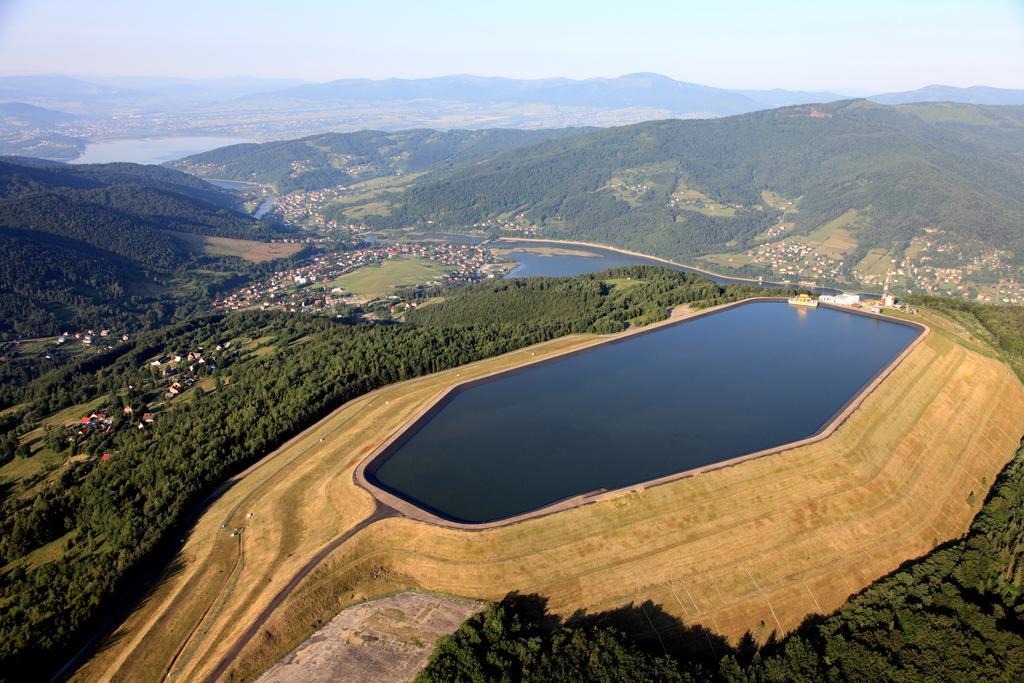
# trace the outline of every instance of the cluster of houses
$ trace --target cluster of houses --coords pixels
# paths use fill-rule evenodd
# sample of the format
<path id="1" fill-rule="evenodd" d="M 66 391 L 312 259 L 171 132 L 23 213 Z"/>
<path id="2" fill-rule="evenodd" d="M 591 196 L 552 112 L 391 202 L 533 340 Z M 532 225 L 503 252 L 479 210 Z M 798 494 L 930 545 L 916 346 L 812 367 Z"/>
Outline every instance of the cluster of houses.
<path id="1" fill-rule="evenodd" d="M 366 227 L 361 224 L 346 224 L 334 219 L 325 218 L 325 210 L 329 204 L 344 196 L 362 192 L 366 189 L 361 184 L 352 186 L 341 186 L 316 190 L 295 192 L 276 198 L 272 212 L 288 224 L 299 225 L 309 228 L 318 228 L 332 230 L 341 230 L 351 234 L 366 232 Z"/>
<path id="2" fill-rule="evenodd" d="M 956 296 L 985 303 L 1014 304 L 1024 303 L 1024 286 L 1021 282 L 1022 271 L 1020 267 L 1009 263 L 1004 252 L 992 249 L 972 256 L 966 255 L 962 247 L 950 242 L 941 242 L 932 237 L 914 237 L 903 256 L 899 258 L 888 256 L 885 272 L 863 272 L 856 269 L 851 273 L 855 280 L 866 285 L 879 285 L 887 282 L 905 292 Z M 963 265 L 948 265 L 957 261 Z M 930 235 L 937 231 L 931 228 Z"/>
<path id="3" fill-rule="evenodd" d="M 160 376 L 163 380 L 163 397 L 168 400 L 172 399 L 194 385 L 198 381 L 200 372 L 214 372 L 217 368 L 215 360 L 205 358 L 203 348 L 184 354 L 176 354 L 159 357 L 148 364 L 154 368 L 158 368 Z M 217 351 L 222 350 L 230 346 L 230 342 L 224 342 L 227 346 L 218 344 Z"/>
<path id="4" fill-rule="evenodd" d="M 159 375 L 162 381 L 159 388 L 163 399 L 168 400 L 173 399 L 199 381 L 201 372 L 213 372 L 217 367 L 214 359 L 204 356 L 203 348 L 191 352 L 161 356 L 149 362 L 148 366 L 154 369 L 159 369 Z M 97 432 L 108 433 L 119 424 L 133 425 L 139 429 L 144 429 L 155 421 L 155 413 L 150 411 L 142 412 L 140 416 L 131 404 L 122 406 L 120 420 L 108 412 L 97 411 L 82 417 L 76 422 L 64 424 L 78 436 L 84 437 Z M 216 345 L 218 352 L 230 347 L 231 341 Z M 109 454 L 104 454 L 104 460 L 109 459 Z"/>
<path id="5" fill-rule="evenodd" d="M 277 308 L 297 312 L 322 312 L 331 310 L 339 304 L 349 305 L 363 303 L 357 297 L 345 295 L 343 288 L 334 287 L 327 291 L 313 291 L 314 284 L 321 286 L 349 272 L 393 258 L 416 257 L 455 267 L 442 278 L 449 283 L 475 282 L 485 278 L 484 266 L 493 262 L 489 252 L 483 247 L 476 245 L 441 243 L 404 243 L 368 247 L 347 251 L 317 255 L 297 267 L 279 271 L 266 278 L 235 291 L 214 303 L 216 309 L 237 310 L 257 307 L 262 309 Z"/>
<path id="6" fill-rule="evenodd" d="M 64 332 L 56 337 L 55 344 L 59 346 L 74 340 L 87 347 L 96 344 L 111 344 L 116 341 L 127 342 L 130 338 L 127 333 L 117 334 L 108 329 L 102 329 L 97 332 L 91 329 L 84 332 Z"/>
<path id="7" fill-rule="evenodd" d="M 771 240 L 781 236 L 794 226 L 792 223 L 787 223 L 786 220 L 787 216 L 784 214 L 780 216 L 775 224 L 763 232 L 758 239 Z M 792 207 L 792 202 L 788 202 L 787 206 Z"/>
<path id="8" fill-rule="evenodd" d="M 530 222 L 526 217 L 525 213 L 520 213 L 506 219 L 494 218 L 472 224 L 472 229 L 488 232 L 492 229 L 496 228 L 505 232 L 510 232 L 525 236 L 538 236 L 541 231 L 540 226 Z"/>
<path id="9" fill-rule="evenodd" d="M 113 425 L 113 417 L 104 412 L 94 412 L 89 415 L 81 417 L 77 426 L 77 433 L 84 436 L 97 430 L 101 430 L 104 432 L 109 432 Z"/>
<path id="10" fill-rule="evenodd" d="M 833 281 L 841 279 L 843 275 L 843 259 L 833 257 L 817 252 L 812 246 L 793 240 L 784 240 L 761 245 L 747 252 L 754 262 L 769 266 L 773 272 L 779 275 L 793 277 L 806 276 Z"/>
<path id="11" fill-rule="evenodd" d="M 118 423 L 113 416 L 103 411 L 96 411 L 80 418 L 78 422 L 65 423 L 65 428 L 72 434 L 83 439 L 93 434 L 100 433 L 105 434 L 110 432 Z M 134 411 L 131 405 L 125 405 L 122 409 L 123 416 L 120 424 L 130 425 L 135 424 Z M 144 429 L 155 420 L 153 412 L 143 412 L 137 423 L 137 429 Z M 112 456 L 110 452 L 105 452 L 98 458 L 104 462 L 109 461 Z M 88 457 L 86 454 L 80 457 Z"/>
<path id="12" fill-rule="evenodd" d="M 986 303 L 1015 304 L 1024 303 L 1024 270 L 1009 261 L 1006 252 L 992 249 L 973 255 L 957 244 L 940 240 L 936 234 L 942 232 L 935 228 L 925 230 L 926 235 L 913 238 L 902 256 L 883 255 L 881 262 L 872 261 L 870 256 L 851 270 L 848 277 L 843 271 L 843 258 L 834 258 L 817 252 L 812 246 L 792 240 L 783 240 L 760 245 L 747 253 L 755 262 L 767 265 L 778 275 L 808 277 L 834 282 L 849 280 L 866 287 L 886 286 L 907 293 L 950 295 Z"/>

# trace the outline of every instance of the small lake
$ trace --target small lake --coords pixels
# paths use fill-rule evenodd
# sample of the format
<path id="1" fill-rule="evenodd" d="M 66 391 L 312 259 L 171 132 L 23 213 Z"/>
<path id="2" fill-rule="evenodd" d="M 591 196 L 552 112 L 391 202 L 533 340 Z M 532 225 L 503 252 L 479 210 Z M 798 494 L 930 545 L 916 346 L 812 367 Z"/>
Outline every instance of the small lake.
<path id="1" fill-rule="evenodd" d="M 245 138 L 220 136 L 171 136 L 131 139 L 105 140 L 89 143 L 79 157 L 71 163 L 95 163 L 128 162 L 143 164 L 158 164 L 211 150 L 220 147 L 253 141 Z"/>
<path id="2" fill-rule="evenodd" d="M 225 190 L 234 191 L 258 191 L 263 187 L 258 183 L 220 179 L 202 178 L 208 183 Z"/>
<path id="3" fill-rule="evenodd" d="M 365 469 L 369 481 L 442 517 L 461 522 L 487 522 L 522 514 L 572 496 L 621 488 L 809 437 L 820 431 L 843 407 L 922 332 L 916 327 L 827 308 L 797 308 L 782 302 L 752 302 L 499 376 L 456 390 Z"/>
<path id="4" fill-rule="evenodd" d="M 554 242 L 550 243 L 538 242 L 525 246 L 521 243 L 499 241 L 489 246 L 509 249 L 506 258 L 518 264 L 506 274 L 505 279 L 546 276 L 551 277 L 569 277 L 602 271 L 611 268 L 633 265 L 653 265 L 695 274 L 720 284 L 742 284 L 758 286 L 758 282 L 716 275 L 696 269 L 668 263 L 649 257 L 621 253 L 614 250 L 597 247 L 571 245 Z M 763 281 L 760 286 L 777 288 L 793 286 Z M 836 293 L 837 289 L 813 288 L 822 293 Z M 556 253 L 539 253 L 530 249 L 553 249 Z M 556 251 L 569 252 L 576 253 L 558 253 Z"/>
<path id="5" fill-rule="evenodd" d="M 612 268 L 630 265 L 655 265 L 666 267 L 674 267 L 654 259 L 631 255 L 605 249 L 553 243 L 541 243 L 524 247 L 515 243 L 505 243 L 497 242 L 493 246 L 511 249 L 505 256 L 511 261 L 515 261 L 517 265 L 506 274 L 505 278 L 546 277 L 569 277 L 601 271 Z M 575 253 L 537 253 L 533 248 L 541 249 L 546 248 Z M 676 270 L 695 271 L 674 266 Z"/>

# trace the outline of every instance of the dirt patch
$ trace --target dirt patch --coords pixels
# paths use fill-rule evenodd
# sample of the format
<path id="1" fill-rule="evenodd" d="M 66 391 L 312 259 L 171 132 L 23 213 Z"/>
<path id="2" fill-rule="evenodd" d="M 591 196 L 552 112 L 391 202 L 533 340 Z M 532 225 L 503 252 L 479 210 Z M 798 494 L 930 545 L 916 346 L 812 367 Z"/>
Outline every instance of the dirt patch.
<path id="1" fill-rule="evenodd" d="M 454 632 L 463 621 L 484 606 L 479 602 L 412 592 L 402 593 L 350 607 L 342 611 L 324 627 L 311 636 L 257 680 L 261 683 L 304 683 L 312 681 L 410 681 L 425 664 L 439 637 Z"/>
<path id="2" fill-rule="evenodd" d="M 266 242 L 262 241 L 219 237 L 177 232 L 170 233 L 188 244 L 190 248 L 199 253 L 212 256 L 236 256 L 248 261 L 257 263 L 289 257 L 300 251 L 305 245 L 297 243 Z"/>

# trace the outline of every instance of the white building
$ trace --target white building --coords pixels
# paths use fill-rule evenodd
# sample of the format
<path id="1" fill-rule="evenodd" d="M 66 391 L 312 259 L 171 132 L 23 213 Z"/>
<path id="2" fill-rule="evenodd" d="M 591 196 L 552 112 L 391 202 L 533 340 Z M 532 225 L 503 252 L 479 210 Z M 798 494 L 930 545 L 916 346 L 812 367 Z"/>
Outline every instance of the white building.
<path id="1" fill-rule="evenodd" d="M 829 304 L 849 306 L 860 302 L 860 296 L 856 294 L 844 293 L 833 295 L 823 295 L 819 296 L 819 302 Z"/>

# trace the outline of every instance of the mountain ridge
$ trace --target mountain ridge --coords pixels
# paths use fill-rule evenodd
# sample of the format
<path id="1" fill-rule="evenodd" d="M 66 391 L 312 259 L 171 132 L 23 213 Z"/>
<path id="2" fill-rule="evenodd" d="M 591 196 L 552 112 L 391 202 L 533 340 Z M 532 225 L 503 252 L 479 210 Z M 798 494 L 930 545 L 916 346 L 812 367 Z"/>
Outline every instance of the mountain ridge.
<path id="1" fill-rule="evenodd" d="M 120 324 L 128 329 L 165 321 L 180 305 L 193 305 L 208 291 L 250 269 L 245 263 L 203 255 L 180 233 L 259 240 L 286 234 L 267 222 L 257 221 L 236 210 L 233 197 L 195 177 L 167 168 L 127 164 L 68 165 L 52 162 L 0 159 L 0 330 L 32 335 L 53 334 L 67 326 L 76 327 Z"/>

